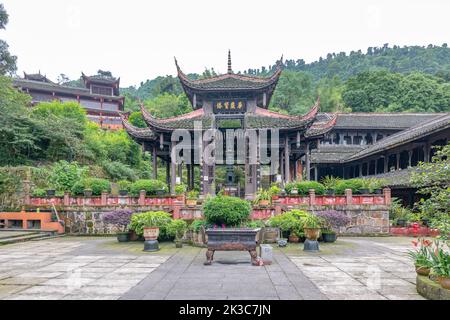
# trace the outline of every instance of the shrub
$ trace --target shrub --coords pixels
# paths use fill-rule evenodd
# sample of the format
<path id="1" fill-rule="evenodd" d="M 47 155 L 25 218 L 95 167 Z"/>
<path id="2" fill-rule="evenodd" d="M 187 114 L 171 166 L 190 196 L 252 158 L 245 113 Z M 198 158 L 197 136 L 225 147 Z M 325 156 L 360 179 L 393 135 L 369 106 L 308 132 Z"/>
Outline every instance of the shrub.
<path id="1" fill-rule="evenodd" d="M 324 223 L 328 229 L 343 227 L 347 225 L 351 222 L 351 219 L 344 214 L 344 213 L 334 210 L 328 210 L 326 211 L 319 212 L 318 211 L 317 216 L 323 219 Z"/>
<path id="2" fill-rule="evenodd" d="M 347 189 L 351 189 L 353 193 L 356 193 L 360 191 L 363 187 L 364 186 L 363 179 L 352 179 L 348 180 L 342 180 L 337 183 L 336 188 L 336 193 L 339 194 L 345 194 L 345 190 Z"/>
<path id="3" fill-rule="evenodd" d="M 46 195 L 46 190 L 39 188 L 35 188 L 32 193 L 32 196 L 35 197 L 45 197 Z"/>
<path id="4" fill-rule="evenodd" d="M 236 226 L 240 224 L 244 221 L 248 219 L 251 211 L 251 206 L 249 202 L 236 197 L 222 196 L 217 196 L 215 197 L 211 197 L 207 199 L 203 207 L 204 215 L 208 222 L 215 224 L 220 225 L 224 224 L 228 226 Z"/>
<path id="5" fill-rule="evenodd" d="M 183 220 L 178 219 L 176 220 L 172 220 L 168 225 L 167 230 L 167 234 L 171 236 L 175 237 L 175 239 L 180 239 L 183 237 L 184 233 L 187 229 L 187 223 Z"/>
<path id="6" fill-rule="evenodd" d="M 97 178 L 85 178 L 76 183 L 72 188 L 72 193 L 76 195 L 79 195 L 83 193 L 86 189 L 92 190 L 92 194 L 97 196 L 102 194 L 100 193 L 105 192 L 110 192 L 111 190 L 111 185 L 109 181 L 105 179 Z"/>
<path id="7" fill-rule="evenodd" d="M 75 184 L 85 175 L 86 171 L 86 167 L 80 167 L 77 162 L 72 162 L 70 163 L 66 161 L 58 161 L 52 166 L 49 181 L 51 185 L 55 190 L 60 191 L 70 191 Z"/>
<path id="8" fill-rule="evenodd" d="M 271 195 L 272 196 L 276 196 L 280 194 L 282 190 L 281 189 L 277 184 L 273 184 L 270 188 L 269 191 Z"/>
<path id="9" fill-rule="evenodd" d="M 168 236 L 167 229 L 172 220 L 171 216 L 167 213 L 162 211 L 158 211 L 154 212 L 146 212 L 132 215 L 130 224 L 129 229 L 134 231 L 138 236 L 142 236 L 144 227 L 156 227 L 160 228 L 160 238 L 164 238 L 164 237 Z"/>
<path id="10" fill-rule="evenodd" d="M 292 210 L 280 215 L 275 216 L 269 219 L 268 225 L 272 227 L 278 227 L 282 231 L 286 232 L 288 231 L 292 234 L 299 236 L 303 231 L 303 220 L 308 214 L 307 212 L 299 210 Z"/>
<path id="11" fill-rule="evenodd" d="M 335 190 L 337 185 L 341 180 L 341 179 L 336 177 L 330 176 L 325 176 L 321 181 L 326 190 Z"/>
<path id="12" fill-rule="evenodd" d="M 117 184 L 119 188 L 119 190 L 121 190 L 130 191 L 131 185 L 132 183 L 129 181 L 125 180 L 121 180 L 117 182 Z"/>
<path id="13" fill-rule="evenodd" d="M 141 190 L 145 190 L 148 196 L 149 195 L 155 195 L 158 191 L 162 191 L 167 192 L 168 189 L 166 184 L 158 180 L 155 180 L 149 179 L 147 180 L 138 180 L 131 185 L 130 190 L 131 194 L 135 196 L 138 196 Z"/>
<path id="14" fill-rule="evenodd" d="M 291 191 L 295 189 L 297 186 L 296 187 L 296 182 L 290 182 L 284 185 L 286 186 L 284 187 L 287 194 L 291 194 Z"/>
<path id="15" fill-rule="evenodd" d="M 175 186 L 175 193 L 178 195 L 184 194 L 187 190 L 187 186 L 183 184 L 180 184 Z"/>
<path id="16" fill-rule="evenodd" d="M 208 222 L 205 220 L 195 220 L 189 225 L 189 229 L 195 232 L 199 232 L 202 226 L 205 227 L 205 230 L 208 226 Z"/>
<path id="17" fill-rule="evenodd" d="M 130 224 L 132 213 L 130 210 L 117 210 L 111 212 L 105 213 L 102 217 L 102 219 L 104 223 L 113 225 L 117 227 L 121 232 L 125 232 L 129 224 Z"/>
<path id="18" fill-rule="evenodd" d="M 298 182 L 296 188 L 297 186 L 298 193 L 302 195 L 306 195 L 309 194 L 309 190 L 312 189 L 314 189 L 316 194 L 319 195 L 323 195 L 325 190 L 324 186 L 320 183 L 315 181 L 301 181 L 303 182 Z"/>
<path id="19" fill-rule="evenodd" d="M 102 164 L 103 169 L 106 173 L 113 181 L 122 180 L 128 180 L 133 181 L 137 179 L 137 176 L 134 170 L 127 165 L 117 161 L 106 161 L 102 162 Z"/>
<path id="20" fill-rule="evenodd" d="M 197 200 L 199 195 L 199 192 L 194 190 L 192 190 L 188 192 L 186 196 L 186 199 L 191 200 Z"/>

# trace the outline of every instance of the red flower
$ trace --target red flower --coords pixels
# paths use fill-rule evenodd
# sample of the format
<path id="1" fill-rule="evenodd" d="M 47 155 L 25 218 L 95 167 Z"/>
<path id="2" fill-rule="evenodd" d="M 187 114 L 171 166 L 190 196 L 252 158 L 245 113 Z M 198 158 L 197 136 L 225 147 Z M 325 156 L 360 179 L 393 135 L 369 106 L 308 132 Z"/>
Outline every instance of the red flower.
<path id="1" fill-rule="evenodd" d="M 416 248 L 418 245 L 418 241 L 414 240 L 413 239 L 412 243 Z"/>
<path id="2" fill-rule="evenodd" d="M 423 245 L 427 247 L 431 246 L 432 245 L 432 241 L 428 240 L 423 240 Z"/>

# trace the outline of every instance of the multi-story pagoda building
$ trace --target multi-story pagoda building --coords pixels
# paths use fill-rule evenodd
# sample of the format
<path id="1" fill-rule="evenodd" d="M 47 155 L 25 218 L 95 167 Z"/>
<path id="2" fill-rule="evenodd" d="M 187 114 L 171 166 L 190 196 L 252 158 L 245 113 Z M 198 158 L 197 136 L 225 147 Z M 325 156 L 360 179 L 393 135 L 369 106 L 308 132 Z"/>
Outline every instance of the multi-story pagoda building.
<path id="1" fill-rule="evenodd" d="M 24 78 L 16 78 L 13 82 L 16 87 L 29 94 L 32 98 L 32 104 L 36 104 L 42 102 L 50 102 L 56 100 L 63 102 L 71 101 L 79 103 L 86 111 L 89 119 L 99 124 L 102 128 L 113 129 L 118 129 L 122 128 L 122 123 L 119 112 L 124 110 L 125 97 L 121 96 L 119 90 L 120 80 L 112 77 L 96 75 L 94 76 L 87 76 L 82 73 L 81 79 L 84 87 L 75 87 L 64 85 L 60 85 L 53 82 L 39 72 L 38 74 L 30 74 L 24 73 Z"/>
<path id="2" fill-rule="evenodd" d="M 179 80 L 194 109 L 191 113 L 171 118 L 159 119 L 153 116 L 142 106 L 141 111 L 148 128 L 142 129 L 132 126 L 124 116 L 123 123 L 130 136 L 153 154 L 153 170 L 156 179 L 157 157 L 166 162 L 168 179 L 173 194 L 175 185 L 181 181 L 182 166 L 186 166 L 188 186 L 193 189 L 195 166 L 200 167 L 200 188 L 203 195 L 216 193 L 215 177 L 216 167 L 220 165 L 244 167 L 245 181 L 242 194 L 251 199 L 261 185 L 264 178 L 267 183 L 274 181 L 286 183 L 300 177 L 303 170 L 300 159 L 305 158 L 305 169 L 309 172 L 310 152 L 317 147 L 321 139 L 334 125 L 336 118 L 332 116 L 324 120 L 318 120 L 319 99 L 304 116 L 292 116 L 269 111 L 268 107 L 282 71 L 280 62 L 271 76 L 259 77 L 233 73 L 230 53 L 228 59 L 228 73 L 199 80 L 191 80 L 181 69 L 175 59 Z M 174 158 L 179 139 L 173 137 L 179 135 L 178 130 L 188 131 L 189 136 L 204 136 L 201 140 L 182 141 L 192 152 L 183 153 L 183 163 L 177 163 Z M 212 130 L 221 134 L 214 134 L 210 140 L 214 143 L 214 161 L 207 161 L 201 157 L 203 150 L 209 147 L 205 140 L 205 134 Z M 263 161 L 263 148 L 270 156 L 270 165 Z M 235 138 L 240 135 L 244 137 L 244 142 L 241 146 Z M 227 182 L 232 182 L 233 178 L 229 173 Z M 230 141 L 227 134 L 231 131 L 232 136 Z"/>

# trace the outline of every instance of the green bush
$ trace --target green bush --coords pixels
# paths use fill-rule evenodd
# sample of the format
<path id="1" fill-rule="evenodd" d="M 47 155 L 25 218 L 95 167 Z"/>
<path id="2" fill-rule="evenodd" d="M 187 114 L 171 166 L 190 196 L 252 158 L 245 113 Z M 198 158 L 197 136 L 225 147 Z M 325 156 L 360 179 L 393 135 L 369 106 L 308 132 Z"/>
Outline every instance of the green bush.
<path id="1" fill-rule="evenodd" d="M 356 193 L 363 189 L 365 184 L 364 183 L 361 179 L 352 179 L 348 180 L 342 180 L 337 183 L 336 188 L 336 193 L 339 194 L 345 194 L 345 190 L 347 189 L 351 189 L 353 193 Z"/>
<path id="2" fill-rule="evenodd" d="M 144 227 L 157 227 L 160 229 L 160 233 L 159 238 L 164 238 L 168 236 L 168 229 L 169 225 L 172 221 L 171 214 L 161 211 L 157 211 L 155 212 L 146 212 L 132 215 L 130 224 L 129 229 L 134 231 L 138 236 L 142 236 L 144 232 L 143 231 Z"/>
<path id="3" fill-rule="evenodd" d="M 297 183 L 295 182 L 291 182 L 284 185 L 286 186 L 284 188 L 286 192 L 288 195 L 291 194 L 291 191 L 297 188 Z"/>
<path id="4" fill-rule="evenodd" d="M 184 220 L 178 219 L 174 220 L 172 220 L 168 225 L 167 230 L 167 234 L 170 236 L 175 237 L 175 239 L 181 239 L 187 229 L 187 224 Z"/>
<path id="5" fill-rule="evenodd" d="M 72 193 L 76 195 L 78 195 L 83 194 L 84 190 L 88 190 L 86 189 L 92 190 L 92 194 L 96 196 L 100 196 L 102 192 L 110 192 L 111 190 L 111 185 L 109 181 L 105 179 L 97 178 L 85 178 L 76 183 L 72 188 Z"/>
<path id="6" fill-rule="evenodd" d="M 46 195 L 46 190 L 39 188 L 35 188 L 32 193 L 32 196 L 35 197 L 45 197 Z"/>
<path id="7" fill-rule="evenodd" d="M 289 231 L 289 232 L 298 236 L 302 234 L 303 230 L 303 220 L 308 214 L 307 212 L 299 210 L 293 210 L 273 217 L 269 219 L 268 224 L 272 227 L 276 227 L 280 228 L 280 230 L 285 232 Z"/>
<path id="8" fill-rule="evenodd" d="M 121 190 L 130 191 L 131 185 L 132 183 L 129 181 L 125 180 L 121 180 L 117 182 L 117 184 L 119 188 L 119 190 Z"/>
<path id="9" fill-rule="evenodd" d="M 180 184 L 175 186 L 175 192 L 177 195 L 181 195 L 185 193 L 187 190 L 187 186 L 183 184 Z"/>
<path id="10" fill-rule="evenodd" d="M 58 191 L 70 191 L 75 184 L 86 175 L 87 169 L 86 167 L 80 167 L 77 162 L 68 162 L 63 160 L 57 162 L 52 165 L 49 180 L 51 187 Z"/>
<path id="11" fill-rule="evenodd" d="M 207 199 L 203 207 L 204 215 L 208 222 L 215 224 L 220 225 L 224 224 L 228 226 L 235 226 L 240 225 L 243 221 L 247 220 L 250 214 L 252 208 L 249 202 L 236 197 L 222 196 L 217 196 L 215 197 L 211 197 Z"/>
<path id="12" fill-rule="evenodd" d="M 205 230 L 208 226 L 208 222 L 205 220 L 195 220 L 189 225 L 189 229 L 195 232 L 199 232 L 202 226 L 205 227 Z"/>
<path id="13" fill-rule="evenodd" d="M 103 162 L 102 163 L 102 167 L 106 173 L 113 181 L 122 180 L 128 180 L 133 181 L 137 179 L 137 175 L 134 170 L 127 165 L 117 161 L 105 161 Z"/>
<path id="14" fill-rule="evenodd" d="M 145 190 L 148 196 L 149 195 L 155 195 L 158 191 L 162 191 L 167 192 L 168 189 L 166 184 L 158 180 L 153 180 L 149 179 L 147 180 L 138 180 L 131 185 L 130 190 L 131 194 L 135 196 L 138 196 L 141 190 Z"/>
<path id="15" fill-rule="evenodd" d="M 308 195 L 310 189 L 314 189 L 315 190 L 315 194 L 319 195 L 323 195 L 325 190 L 324 186 L 320 183 L 315 181 L 301 181 L 303 182 L 298 182 L 296 186 L 298 191 L 298 194 L 303 195 Z"/>

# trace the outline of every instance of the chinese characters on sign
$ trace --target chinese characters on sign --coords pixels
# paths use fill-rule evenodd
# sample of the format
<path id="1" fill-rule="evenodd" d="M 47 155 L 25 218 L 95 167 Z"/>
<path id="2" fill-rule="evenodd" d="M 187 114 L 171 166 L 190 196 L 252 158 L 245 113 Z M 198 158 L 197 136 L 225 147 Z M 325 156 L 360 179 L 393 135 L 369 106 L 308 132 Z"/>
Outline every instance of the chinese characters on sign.
<path id="1" fill-rule="evenodd" d="M 213 107 L 214 113 L 242 113 L 246 112 L 246 101 L 244 100 L 217 100 L 213 102 Z"/>

